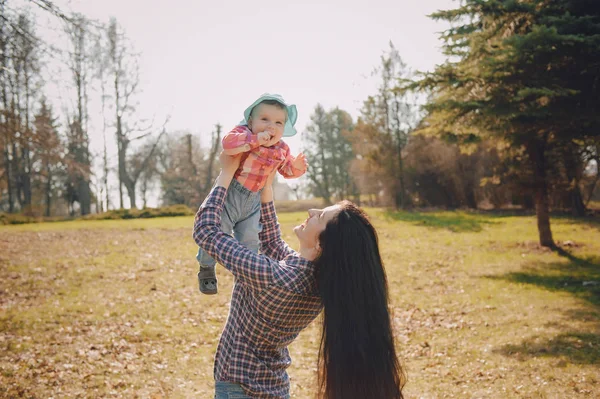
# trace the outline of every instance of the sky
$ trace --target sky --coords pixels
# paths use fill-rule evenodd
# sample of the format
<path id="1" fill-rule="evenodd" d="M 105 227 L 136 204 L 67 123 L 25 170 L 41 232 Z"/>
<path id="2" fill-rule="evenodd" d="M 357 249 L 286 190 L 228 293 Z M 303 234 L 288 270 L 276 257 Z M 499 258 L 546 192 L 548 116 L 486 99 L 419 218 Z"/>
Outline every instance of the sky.
<path id="1" fill-rule="evenodd" d="M 154 120 L 158 128 L 169 114 L 168 131 L 185 130 L 200 136 L 203 144 L 207 146 L 213 126 L 219 122 L 227 132 L 242 118 L 243 110 L 264 92 L 276 92 L 298 107 L 297 137 L 285 139 L 295 153 L 301 151 L 301 136 L 317 103 L 328 109 L 338 106 L 357 118 L 364 99 L 375 92 L 377 80 L 371 75 L 391 41 L 410 68 L 425 71 L 444 61 L 439 33 L 448 27 L 445 23 L 432 21 L 427 15 L 437 10 L 455 8 L 459 3 L 452 0 L 327 0 L 298 2 L 263 0 L 208 1 L 204 0 L 172 0 L 168 2 L 152 0 L 54 0 L 55 4 L 65 10 L 77 11 L 105 23 L 111 17 L 116 17 L 140 56 L 141 88 L 137 110 L 140 117 Z M 102 140 L 97 118 L 92 115 L 91 140 L 93 149 L 100 151 Z M 64 86 L 56 83 L 54 90 L 64 93 Z"/>

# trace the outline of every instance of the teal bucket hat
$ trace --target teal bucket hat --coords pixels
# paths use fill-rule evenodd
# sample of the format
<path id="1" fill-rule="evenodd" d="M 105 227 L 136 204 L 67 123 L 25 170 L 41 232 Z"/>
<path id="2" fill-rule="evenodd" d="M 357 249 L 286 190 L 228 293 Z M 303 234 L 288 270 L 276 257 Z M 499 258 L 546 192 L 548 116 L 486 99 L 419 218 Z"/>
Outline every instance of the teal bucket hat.
<path id="1" fill-rule="evenodd" d="M 281 95 L 277 94 L 272 94 L 266 93 L 261 95 L 257 100 L 244 111 L 244 120 L 240 122 L 240 125 L 247 125 L 252 111 L 257 105 L 266 100 L 272 100 L 276 101 L 286 107 L 287 113 L 287 119 L 284 127 L 284 131 L 283 136 L 288 137 L 294 136 L 297 132 L 294 126 L 297 120 L 297 110 L 295 105 L 286 103 Z"/>

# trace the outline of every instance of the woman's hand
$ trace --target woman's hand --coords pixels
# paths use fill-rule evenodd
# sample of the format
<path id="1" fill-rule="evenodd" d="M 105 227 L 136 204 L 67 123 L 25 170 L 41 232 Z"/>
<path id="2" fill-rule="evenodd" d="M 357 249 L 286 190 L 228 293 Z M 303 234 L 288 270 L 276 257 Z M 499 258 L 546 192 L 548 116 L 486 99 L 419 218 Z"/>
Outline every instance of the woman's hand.
<path id="1" fill-rule="evenodd" d="M 221 186 L 227 188 L 232 180 L 234 175 L 240 164 L 241 158 L 241 154 L 231 156 L 223 152 L 222 151 L 219 158 L 221 166 L 221 172 L 218 177 L 216 183 L 217 186 Z"/>
<path id="2" fill-rule="evenodd" d="M 276 171 L 277 170 L 273 170 L 268 177 L 268 178 L 264 187 L 261 193 L 261 202 L 264 203 L 268 203 L 273 201 L 273 192 L 272 185 L 275 177 Z"/>

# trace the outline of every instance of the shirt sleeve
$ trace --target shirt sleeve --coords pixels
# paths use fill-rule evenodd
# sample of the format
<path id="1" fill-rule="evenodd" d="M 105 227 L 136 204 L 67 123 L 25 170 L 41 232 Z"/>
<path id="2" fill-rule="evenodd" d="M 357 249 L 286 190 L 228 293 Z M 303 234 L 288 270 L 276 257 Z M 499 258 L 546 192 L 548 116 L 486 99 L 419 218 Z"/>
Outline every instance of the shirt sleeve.
<path id="1" fill-rule="evenodd" d="M 221 230 L 221 219 L 227 190 L 223 187 L 214 187 L 196 214 L 193 233 L 193 238 L 198 245 L 233 274 L 235 278 L 257 289 L 261 289 L 273 282 L 273 272 L 278 265 L 277 261 L 266 256 L 257 254 L 247 248 L 232 237 Z"/>
<path id="2" fill-rule="evenodd" d="M 261 253 L 277 261 L 279 261 L 290 255 L 298 255 L 297 252 L 290 248 L 286 242 L 282 239 L 280 227 L 277 219 L 275 207 L 273 202 L 261 204 L 261 215 L 260 222 L 262 226 L 262 230 L 259 234 Z"/>
<path id="3" fill-rule="evenodd" d="M 279 173 L 285 178 L 289 179 L 290 178 L 296 178 L 302 176 L 306 171 L 306 169 L 298 169 L 294 167 L 292 163 L 295 159 L 295 157 L 291 155 L 289 148 L 286 143 L 283 147 L 285 158 L 281 164 L 278 169 Z"/>
<path id="4" fill-rule="evenodd" d="M 253 134 L 246 126 L 240 126 L 237 126 L 223 137 L 222 141 L 223 149 L 233 149 L 249 143 L 251 149 L 259 147 L 257 135 Z"/>

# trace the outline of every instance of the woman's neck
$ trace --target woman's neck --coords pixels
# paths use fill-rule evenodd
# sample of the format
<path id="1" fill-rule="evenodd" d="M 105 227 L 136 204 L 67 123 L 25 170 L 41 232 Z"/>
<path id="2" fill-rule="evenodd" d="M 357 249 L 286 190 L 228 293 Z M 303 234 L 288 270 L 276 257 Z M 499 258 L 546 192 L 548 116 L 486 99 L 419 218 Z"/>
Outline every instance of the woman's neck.
<path id="1" fill-rule="evenodd" d="M 313 261 L 317 256 L 319 252 L 317 248 L 315 247 L 309 248 L 303 247 L 301 244 L 299 252 L 302 257 L 310 261 Z"/>

